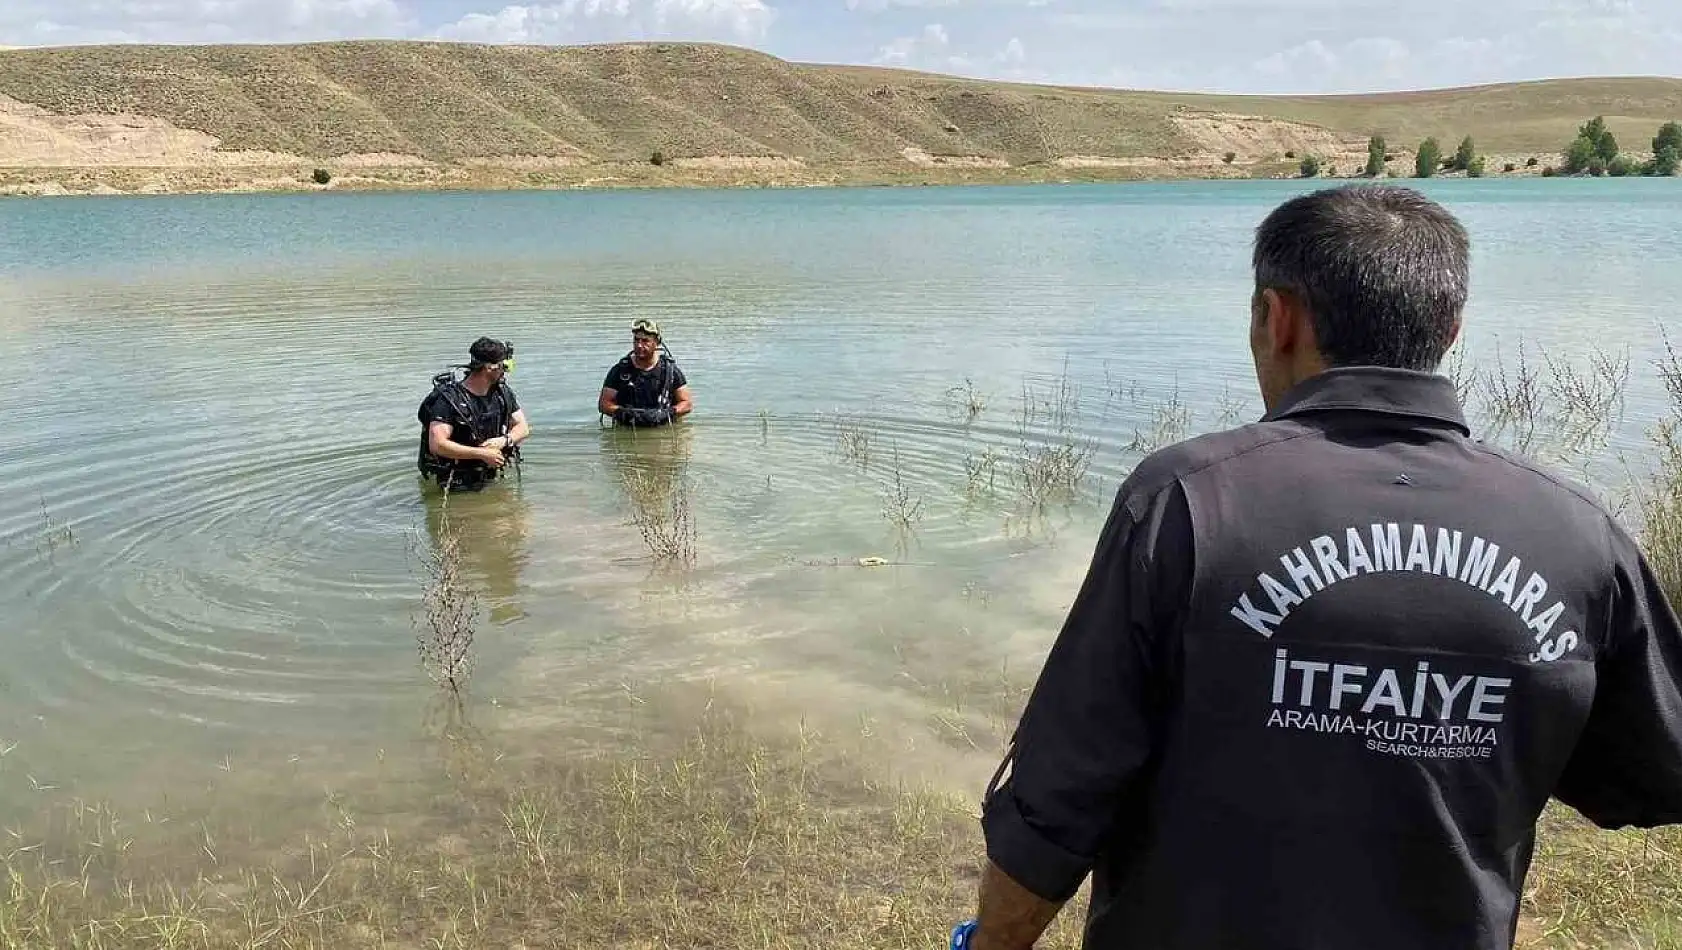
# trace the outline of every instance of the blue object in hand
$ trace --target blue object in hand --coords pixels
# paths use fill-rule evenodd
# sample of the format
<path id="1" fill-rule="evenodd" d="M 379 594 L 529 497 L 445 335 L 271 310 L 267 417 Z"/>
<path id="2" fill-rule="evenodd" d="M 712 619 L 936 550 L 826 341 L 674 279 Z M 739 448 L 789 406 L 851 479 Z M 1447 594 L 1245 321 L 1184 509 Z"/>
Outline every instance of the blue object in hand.
<path id="1" fill-rule="evenodd" d="M 956 926 L 953 931 L 949 950 L 969 950 L 974 933 L 977 928 L 978 921 L 972 919 Z"/>

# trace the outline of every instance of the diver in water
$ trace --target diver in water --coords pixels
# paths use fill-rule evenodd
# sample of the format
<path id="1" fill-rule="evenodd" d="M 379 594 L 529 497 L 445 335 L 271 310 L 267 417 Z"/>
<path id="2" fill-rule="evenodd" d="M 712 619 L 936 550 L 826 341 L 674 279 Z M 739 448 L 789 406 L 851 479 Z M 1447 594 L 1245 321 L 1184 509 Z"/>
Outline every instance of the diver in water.
<path id="1" fill-rule="evenodd" d="M 422 427 L 418 464 L 423 476 L 435 477 L 446 490 L 480 490 L 498 477 L 509 462 L 519 463 L 519 447 L 532 430 L 506 377 L 514 371 L 513 345 L 484 336 L 470 346 L 470 362 L 433 377 L 434 388 L 419 406 L 418 417 Z M 466 375 L 457 380 L 455 369 L 466 369 Z"/>
<path id="2" fill-rule="evenodd" d="M 663 426 L 692 412 L 693 402 L 685 374 L 665 348 L 658 324 L 652 320 L 640 319 L 633 324 L 633 349 L 607 373 L 598 401 L 598 411 L 619 425 L 637 427 Z"/>

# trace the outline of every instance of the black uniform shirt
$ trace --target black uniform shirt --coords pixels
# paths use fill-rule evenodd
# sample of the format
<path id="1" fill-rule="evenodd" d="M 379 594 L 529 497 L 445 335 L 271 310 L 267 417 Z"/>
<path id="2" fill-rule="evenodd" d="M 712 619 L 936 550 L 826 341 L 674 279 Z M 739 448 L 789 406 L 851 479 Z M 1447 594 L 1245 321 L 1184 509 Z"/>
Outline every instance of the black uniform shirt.
<path id="1" fill-rule="evenodd" d="M 990 858 L 1014 879 L 1046 899 L 1066 900 L 1093 871 L 1089 948 L 1508 950 L 1540 812 L 1554 795 L 1606 827 L 1682 822 L 1682 633 L 1637 545 L 1589 494 L 1528 462 L 1471 440 L 1449 379 L 1377 367 L 1335 370 L 1300 384 L 1264 421 L 1171 446 L 1144 461 L 1121 488 L 1087 576 L 1020 723 L 1007 781 L 990 792 L 983 820 Z"/>
<path id="2" fill-rule="evenodd" d="M 670 408 L 675 402 L 677 390 L 688 384 L 685 374 L 675 362 L 662 354 L 653 368 L 646 370 L 637 367 L 630 356 L 623 357 L 604 377 L 603 387 L 616 391 L 615 401 L 618 406 L 642 409 Z"/>
<path id="3" fill-rule="evenodd" d="M 435 392 L 423 408 L 422 413 L 428 427 L 437 421 L 451 424 L 451 440 L 465 446 L 477 446 L 489 439 L 503 434 L 504 426 L 512 424 L 512 417 L 521 407 L 512 389 L 504 383 L 495 384 L 484 396 L 476 395 L 463 384 L 458 382 L 450 384 L 466 410 L 466 416 L 441 389 Z"/>

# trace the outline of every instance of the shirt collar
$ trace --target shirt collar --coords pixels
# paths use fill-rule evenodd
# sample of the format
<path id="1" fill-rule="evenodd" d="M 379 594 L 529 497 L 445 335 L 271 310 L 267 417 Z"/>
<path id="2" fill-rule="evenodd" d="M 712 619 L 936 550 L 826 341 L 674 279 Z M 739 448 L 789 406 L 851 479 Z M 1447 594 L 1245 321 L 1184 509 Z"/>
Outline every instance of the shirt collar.
<path id="1" fill-rule="evenodd" d="M 1362 366 L 1333 368 L 1300 382 L 1285 394 L 1276 408 L 1262 419 L 1272 421 L 1325 410 L 1354 410 L 1409 417 L 1450 425 L 1469 436 L 1470 432 L 1453 381 L 1441 375 L 1394 368 Z"/>

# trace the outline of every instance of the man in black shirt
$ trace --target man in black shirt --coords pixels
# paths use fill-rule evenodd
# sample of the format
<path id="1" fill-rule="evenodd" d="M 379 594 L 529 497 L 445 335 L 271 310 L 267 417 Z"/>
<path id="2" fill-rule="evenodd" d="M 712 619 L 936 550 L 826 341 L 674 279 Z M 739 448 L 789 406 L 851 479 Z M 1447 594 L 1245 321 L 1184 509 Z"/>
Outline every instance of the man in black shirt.
<path id="1" fill-rule="evenodd" d="M 978 916 L 954 940 L 977 950 L 1027 949 L 1091 872 L 1087 947 L 1158 950 L 1495 950 L 1512 946 L 1539 813 L 1554 796 L 1605 828 L 1682 823 L 1682 631 L 1637 543 L 1589 493 L 1528 461 L 1472 440 L 1451 381 L 1435 372 L 1459 332 L 1468 283 L 1468 237 L 1452 215 L 1410 189 L 1360 185 L 1293 198 L 1271 213 L 1256 235 L 1250 342 L 1266 412 L 1261 422 L 1185 441 L 1146 458 L 1120 488 L 1087 574 L 984 802 L 987 855 Z"/>
<path id="2" fill-rule="evenodd" d="M 662 353 L 662 338 L 658 324 L 651 320 L 642 319 L 633 323 L 633 349 L 608 372 L 598 399 L 598 411 L 620 425 L 637 426 L 661 426 L 687 415 L 694 406 L 685 374 L 668 353 Z"/>
<path id="3" fill-rule="evenodd" d="M 418 463 L 423 475 L 435 477 L 448 490 L 478 490 L 493 481 L 531 431 L 525 414 L 506 379 L 514 365 L 512 345 L 483 336 L 471 345 L 467 376 L 459 380 L 442 378 L 417 410 L 423 429 Z"/>

